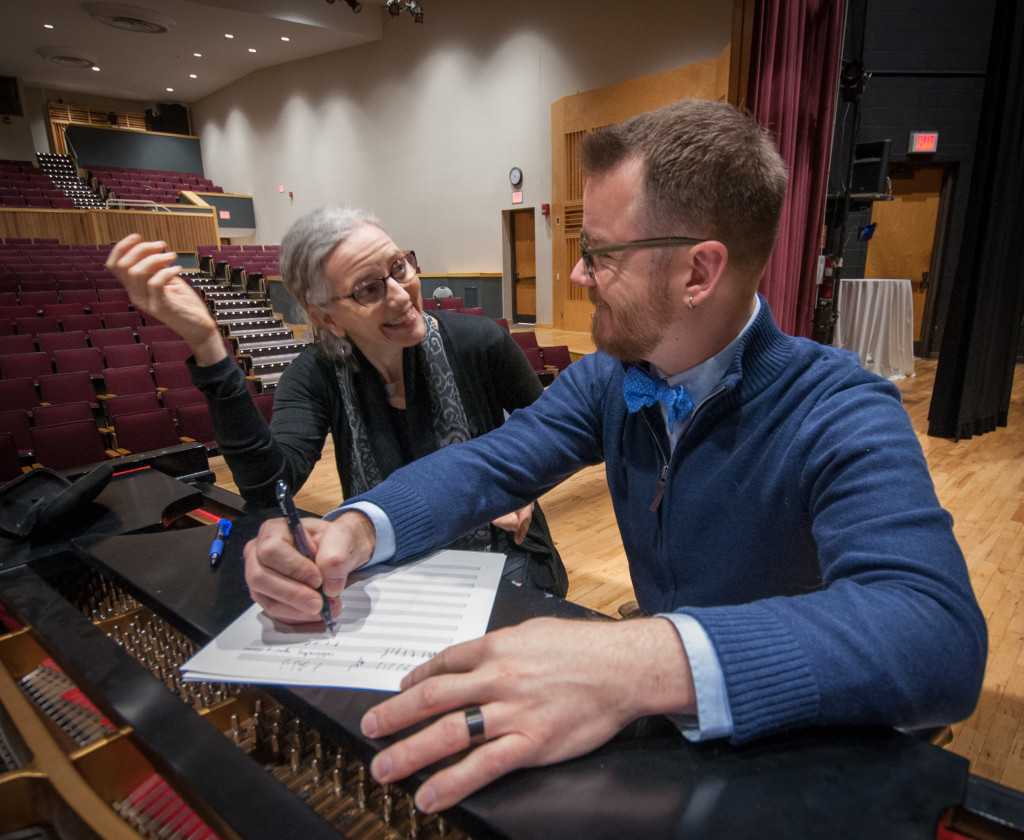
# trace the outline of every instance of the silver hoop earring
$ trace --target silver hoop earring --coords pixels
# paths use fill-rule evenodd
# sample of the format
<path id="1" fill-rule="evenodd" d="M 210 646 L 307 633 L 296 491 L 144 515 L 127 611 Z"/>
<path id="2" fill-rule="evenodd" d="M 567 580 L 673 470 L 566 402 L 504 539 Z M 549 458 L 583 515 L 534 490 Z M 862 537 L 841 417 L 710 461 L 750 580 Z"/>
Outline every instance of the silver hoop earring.
<path id="1" fill-rule="evenodd" d="M 696 308 L 696 306 L 693 302 L 693 296 L 691 295 L 688 303 L 688 307 L 691 311 L 692 310 Z"/>

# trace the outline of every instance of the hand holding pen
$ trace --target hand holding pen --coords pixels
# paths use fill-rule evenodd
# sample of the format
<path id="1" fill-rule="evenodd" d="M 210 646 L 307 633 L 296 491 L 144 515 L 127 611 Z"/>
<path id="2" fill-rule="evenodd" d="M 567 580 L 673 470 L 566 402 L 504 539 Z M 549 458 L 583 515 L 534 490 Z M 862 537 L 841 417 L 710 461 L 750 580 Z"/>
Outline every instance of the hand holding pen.
<path id="1" fill-rule="evenodd" d="M 297 550 L 306 558 L 313 559 L 308 541 L 292 497 L 284 481 L 278 480 L 276 493 L 279 507 L 287 523 Z M 322 585 L 318 589 L 323 601 L 321 612 L 321 617 L 333 636 L 335 632 L 335 624 L 331 611 L 329 599 L 324 595 Z"/>

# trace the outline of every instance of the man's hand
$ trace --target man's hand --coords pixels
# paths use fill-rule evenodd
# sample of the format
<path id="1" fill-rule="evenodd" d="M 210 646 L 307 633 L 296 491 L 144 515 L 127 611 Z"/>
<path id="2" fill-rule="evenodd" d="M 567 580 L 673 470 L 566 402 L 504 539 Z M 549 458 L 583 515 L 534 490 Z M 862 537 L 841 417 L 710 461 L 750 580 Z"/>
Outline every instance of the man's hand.
<path id="1" fill-rule="evenodd" d="M 308 518 L 302 520 L 313 558 L 306 558 L 296 548 L 284 518 L 269 519 L 262 524 L 256 537 L 247 543 L 244 550 L 246 580 L 252 598 L 274 619 L 290 624 L 302 624 L 319 621 L 323 601 L 317 588 L 321 587 L 331 603 L 332 613 L 337 611 L 339 601 L 337 597 L 346 585 L 349 574 L 367 563 L 372 555 L 375 542 L 375 531 L 369 519 L 361 513 L 354 511 L 340 515 L 334 522 Z"/>
<path id="2" fill-rule="evenodd" d="M 688 664 L 678 633 L 669 621 L 657 618 L 605 623 L 540 618 L 447 649 L 403 678 L 401 693 L 368 710 L 362 721 L 362 732 L 369 737 L 381 738 L 436 717 L 433 723 L 378 753 L 370 768 L 379 783 L 392 783 L 471 746 L 465 709 L 480 707 L 487 741 L 426 780 L 416 794 L 416 807 L 429 814 L 449 807 L 495 779 L 518 768 L 551 764 L 584 754 L 607 742 L 627 724 L 647 714 L 675 712 L 689 715 L 695 712 L 694 690 Z"/>
<path id="3" fill-rule="evenodd" d="M 534 503 L 530 502 L 527 506 L 493 520 L 492 524 L 501 529 L 507 531 L 514 532 L 514 540 L 517 545 L 521 544 L 531 524 L 534 507 Z"/>
<path id="4" fill-rule="evenodd" d="M 207 366 L 223 358 L 227 353 L 212 314 L 204 301 L 186 281 L 179 276 L 180 267 L 175 264 L 177 253 L 167 251 L 165 242 L 143 242 L 137 234 L 130 234 L 113 247 L 105 265 L 127 291 L 136 309 L 154 316 L 177 332 L 189 345 L 198 364 Z"/>

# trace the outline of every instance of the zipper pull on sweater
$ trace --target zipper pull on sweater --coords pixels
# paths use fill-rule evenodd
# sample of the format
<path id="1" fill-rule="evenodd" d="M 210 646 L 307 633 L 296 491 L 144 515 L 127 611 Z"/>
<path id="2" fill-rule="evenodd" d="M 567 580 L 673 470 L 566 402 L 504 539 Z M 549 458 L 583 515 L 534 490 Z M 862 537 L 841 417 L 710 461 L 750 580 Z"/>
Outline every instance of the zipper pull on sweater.
<path id="1" fill-rule="evenodd" d="M 663 465 L 658 482 L 655 496 L 649 508 L 652 513 L 657 511 L 663 496 L 669 467 L 666 461 Z"/>

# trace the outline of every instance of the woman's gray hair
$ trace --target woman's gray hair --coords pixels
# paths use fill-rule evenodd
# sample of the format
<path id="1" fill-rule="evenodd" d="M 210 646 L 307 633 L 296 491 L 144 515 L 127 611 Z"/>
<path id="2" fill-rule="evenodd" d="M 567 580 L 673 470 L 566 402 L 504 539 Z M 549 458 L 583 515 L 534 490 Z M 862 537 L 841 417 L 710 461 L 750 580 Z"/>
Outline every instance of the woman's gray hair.
<path id="1" fill-rule="evenodd" d="M 317 329 L 309 315 L 310 308 L 323 308 L 330 302 L 331 292 L 323 272 L 323 264 L 336 247 L 343 242 L 362 224 L 371 224 L 382 229 L 380 221 L 372 213 L 358 208 L 338 206 L 325 206 L 316 209 L 297 220 L 282 239 L 279 252 L 279 266 L 285 287 L 305 311 L 315 336 L 322 344 L 328 355 L 346 357 L 352 352 L 348 339 L 340 339 L 327 331 Z"/>

